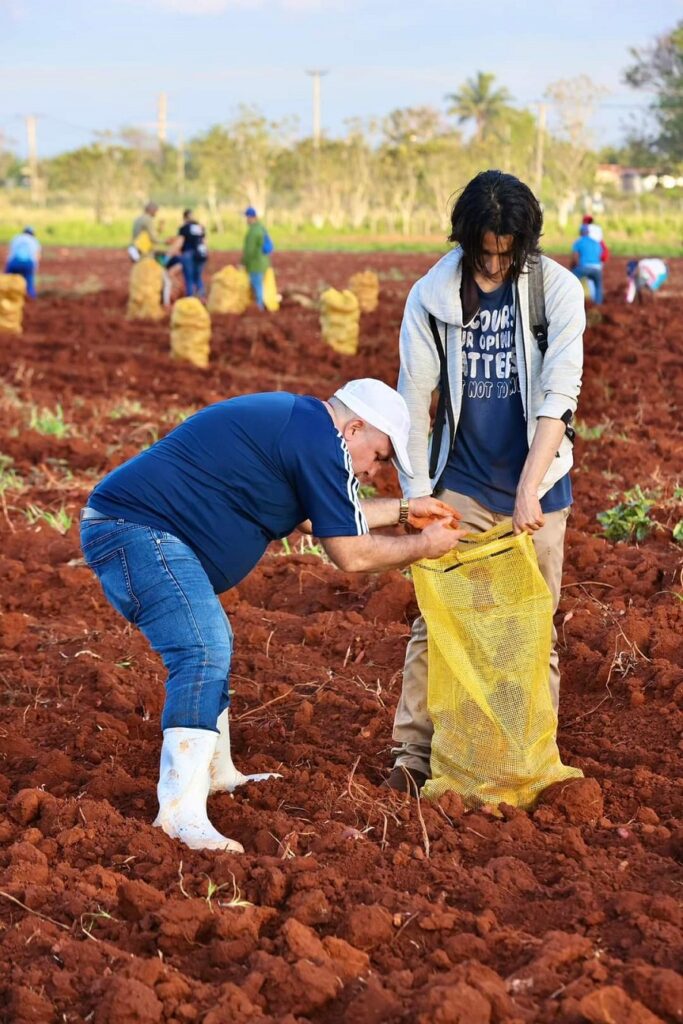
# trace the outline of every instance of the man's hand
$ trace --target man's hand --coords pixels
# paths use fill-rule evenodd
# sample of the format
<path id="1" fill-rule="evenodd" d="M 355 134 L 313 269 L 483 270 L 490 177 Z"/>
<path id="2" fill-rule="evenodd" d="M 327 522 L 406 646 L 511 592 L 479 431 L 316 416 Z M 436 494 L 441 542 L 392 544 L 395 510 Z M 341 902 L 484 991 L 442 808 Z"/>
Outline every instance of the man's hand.
<path id="1" fill-rule="evenodd" d="M 466 535 L 467 531 L 458 529 L 459 520 L 455 518 L 445 519 L 439 518 L 425 527 L 420 534 L 421 539 L 426 545 L 424 557 L 432 559 L 441 557 L 456 547 L 462 537 Z"/>
<path id="2" fill-rule="evenodd" d="M 542 527 L 545 521 L 537 493 L 521 489 L 517 491 L 512 520 L 515 535 L 525 532 L 532 534 Z"/>
<path id="3" fill-rule="evenodd" d="M 451 515 L 446 519 L 438 518 L 427 526 L 424 531 L 394 536 L 366 534 L 359 536 L 351 536 L 319 538 L 330 559 L 341 569 L 348 572 L 367 571 L 373 572 L 404 568 L 415 561 L 441 557 L 457 545 L 466 532 L 458 529 L 458 520 Z"/>
<path id="4" fill-rule="evenodd" d="M 423 530 L 432 523 L 448 519 L 460 520 L 461 516 L 457 510 L 438 499 L 428 496 L 409 499 L 409 509 L 408 524 L 415 529 Z"/>

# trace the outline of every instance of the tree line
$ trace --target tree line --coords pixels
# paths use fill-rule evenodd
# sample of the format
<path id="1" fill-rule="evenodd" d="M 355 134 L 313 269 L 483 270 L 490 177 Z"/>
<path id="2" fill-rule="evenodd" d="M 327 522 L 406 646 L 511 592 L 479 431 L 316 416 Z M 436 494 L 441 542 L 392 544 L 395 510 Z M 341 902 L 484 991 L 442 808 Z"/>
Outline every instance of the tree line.
<path id="1" fill-rule="evenodd" d="M 294 120 L 271 120 L 253 107 L 242 106 L 231 119 L 192 137 L 184 146 L 158 142 L 151 133 L 132 128 L 100 135 L 94 143 L 40 162 L 40 198 L 53 203 L 73 201 L 91 206 L 95 220 L 102 223 L 150 197 L 165 204 L 202 204 L 216 230 L 247 202 L 269 216 L 270 222 L 343 229 L 376 228 L 409 236 L 441 230 L 451 195 L 483 167 L 500 166 L 529 182 L 549 209 L 557 211 L 561 223 L 582 193 L 591 192 L 598 160 L 667 164 L 683 160 L 683 22 L 645 49 L 631 51 L 633 63 L 624 72 L 625 80 L 636 89 L 645 85 L 654 92 L 650 132 L 632 129 L 622 150 L 599 151 L 592 147 L 588 125 L 603 92 L 586 75 L 552 84 L 535 110 L 516 109 L 508 90 L 497 85 L 494 74 L 479 72 L 446 98 L 445 111 L 429 106 L 398 108 L 380 120 L 349 120 L 341 137 L 301 138 Z M 0 178 L 10 180 L 18 165 L 8 153 L 0 155 Z"/>

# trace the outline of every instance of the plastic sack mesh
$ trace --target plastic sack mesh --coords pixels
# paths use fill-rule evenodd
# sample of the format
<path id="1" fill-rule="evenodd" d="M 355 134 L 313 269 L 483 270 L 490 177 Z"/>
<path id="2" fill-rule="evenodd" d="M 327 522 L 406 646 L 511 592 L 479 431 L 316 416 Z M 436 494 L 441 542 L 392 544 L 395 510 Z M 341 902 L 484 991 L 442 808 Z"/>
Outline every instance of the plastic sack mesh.
<path id="1" fill-rule="evenodd" d="M 357 353 L 358 348 L 360 309 L 356 296 L 349 290 L 339 291 L 330 287 L 320 295 L 321 311 L 321 330 L 325 342 L 338 352 L 351 355 Z"/>
<path id="2" fill-rule="evenodd" d="M 263 299 L 265 308 L 271 312 L 277 312 L 280 307 L 280 297 L 277 290 L 277 286 L 274 272 L 272 267 L 268 267 L 264 273 L 263 288 Z"/>
<path id="3" fill-rule="evenodd" d="M 551 646 L 552 598 L 539 569 L 530 535 L 513 536 L 509 519 L 486 533 L 466 535 L 456 550 L 441 558 L 412 566 L 418 602 L 428 630 L 428 704 L 434 727 L 431 761 L 432 776 L 421 792 L 432 800 L 451 790 L 458 791 L 470 806 L 502 803 L 530 807 L 542 790 L 555 782 L 582 775 L 580 770 L 562 764 L 556 742 L 557 719 L 549 690 L 549 658 Z"/>
<path id="4" fill-rule="evenodd" d="M 0 330 L 17 334 L 22 334 L 23 310 L 27 288 L 24 277 L 17 274 L 1 274 L 0 279 Z"/>
<path id="5" fill-rule="evenodd" d="M 358 300 L 361 313 L 369 313 L 376 310 L 379 302 L 379 279 L 376 273 L 370 270 L 354 273 L 349 280 L 349 290 L 355 294 Z"/>
<path id="6" fill-rule="evenodd" d="M 230 265 L 224 267 L 212 276 L 208 301 L 208 308 L 211 313 L 226 314 L 242 314 L 249 306 L 251 295 L 249 278 L 246 269 Z"/>
<path id="7" fill-rule="evenodd" d="M 139 320 L 144 319 L 157 320 L 163 318 L 162 293 L 164 273 L 162 268 L 152 257 L 146 257 L 133 265 L 130 276 L 127 318 L 131 320 Z"/>
<path id="8" fill-rule="evenodd" d="M 201 368 L 207 367 L 209 362 L 211 331 L 211 320 L 208 312 L 200 300 L 194 297 L 187 297 L 176 300 L 171 317 L 171 354 L 176 358 L 186 360 Z"/>

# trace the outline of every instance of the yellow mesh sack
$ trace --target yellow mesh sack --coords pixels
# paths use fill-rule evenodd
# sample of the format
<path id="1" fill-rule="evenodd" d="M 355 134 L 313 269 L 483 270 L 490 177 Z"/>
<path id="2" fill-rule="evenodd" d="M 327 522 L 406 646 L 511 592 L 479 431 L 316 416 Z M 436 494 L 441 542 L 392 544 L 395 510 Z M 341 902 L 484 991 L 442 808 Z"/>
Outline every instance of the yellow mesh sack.
<path id="1" fill-rule="evenodd" d="M 349 280 L 348 288 L 357 296 L 361 313 L 370 313 L 377 309 L 379 298 L 379 278 L 372 270 L 354 273 Z"/>
<path id="2" fill-rule="evenodd" d="M 18 274 L 1 274 L 0 279 L 0 330 L 18 334 L 22 334 L 23 310 L 27 288 L 25 278 Z"/>
<path id="3" fill-rule="evenodd" d="M 417 599 L 428 629 L 428 704 L 434 727 L 431 761 L 432 779 L 427 782 L 422 793 L 432 800 L 453 789 L 471 806 L 504 803 L 530 808 L 541 791 L 553 783 L 582 775 L 580 770 L 562 764 L 556 742 L 557 719 L 549 690 L 549 658 L 551 646 L 552 598 L 538 567 L 533 542 L 528 534 L 513 536 L 509 519 L 486 533 L 466 535 L 456 550 L 441 558 L 412 566 Z"/>
<path id="4" fill-rule="evenodd" d="M 357 353 L 358 348 L 360 309 L 356 296 L 349 290 L 340 291 L 331 288 L 324 291 L 320 296 L 321 308 L 321 328 L 323 337 L 327 344 L 340 353 L 352 355 Z"/>
<path id="5" fill-rule="evenodd" d="M 133 240 L 133 243 L 138 250 L 139 253 L 143 256 L 149 255 L 153 250 L 154 244 L 150 235 L 146 229 L 142 229 Z"/>
<path id="6" fill-rule="evenodd" d="M 212 276 L 208 301 L 208 308 L 211 313 L 226 314 L 243 314 L 249 305 L 251 296 L 249 278 L 246 270 L 242 267 L 237 267 L 230 265 L 223 268 Z"/>
<path id="7" fill-rule="evenodd" d="M 131 270 L 129 286 L 129 297 L 126 317 L 131 320 L 145 319 L 156 320 L 161 319 L 164 315 L 164 309 L 162 305 L 163 269 L 154 259 L 147 257 L 134 264 Z"/>
<path id="8" fill-rule="evenodd" d="M 173 357 L 186 360 L 201 368 L 208 367 L 210 353 L 211 323 L 210 315 L 200 300 L 194 297 L 187 297 L 176 300 L 171 317 L 171 353 Z"/>
<path id="9" fill-rule="evenodd" d="M 263 288 L 263 299 L 266 310 L 273 312 L 277 312 L 280 307 L 280 297 L 277 290 L 277 286 L 274 272 L 272 267 L 268 267 L 264 273 Z"/>

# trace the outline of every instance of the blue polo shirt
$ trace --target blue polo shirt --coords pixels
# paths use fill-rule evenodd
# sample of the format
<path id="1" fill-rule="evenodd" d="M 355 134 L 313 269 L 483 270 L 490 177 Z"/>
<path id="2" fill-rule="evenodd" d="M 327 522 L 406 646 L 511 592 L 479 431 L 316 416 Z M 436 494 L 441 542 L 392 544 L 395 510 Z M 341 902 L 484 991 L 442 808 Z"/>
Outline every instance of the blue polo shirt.
<path id="1" fill-rule="evenodd" d="M 317 537 L 354 536 L 368 532 L 348 449 L 323 403 L 312 397 L 279 392 L 243 396 L 209 406 L 181 424 L 165 437 L 106 476 L 93 491 L 87 504 L 104 514 L 164 530 L 180 538 L 196 553 L 217 594 L 235 585 L 254 567 L 271 541 L 287 536 L 302 520 L 311 519 Z"/>

